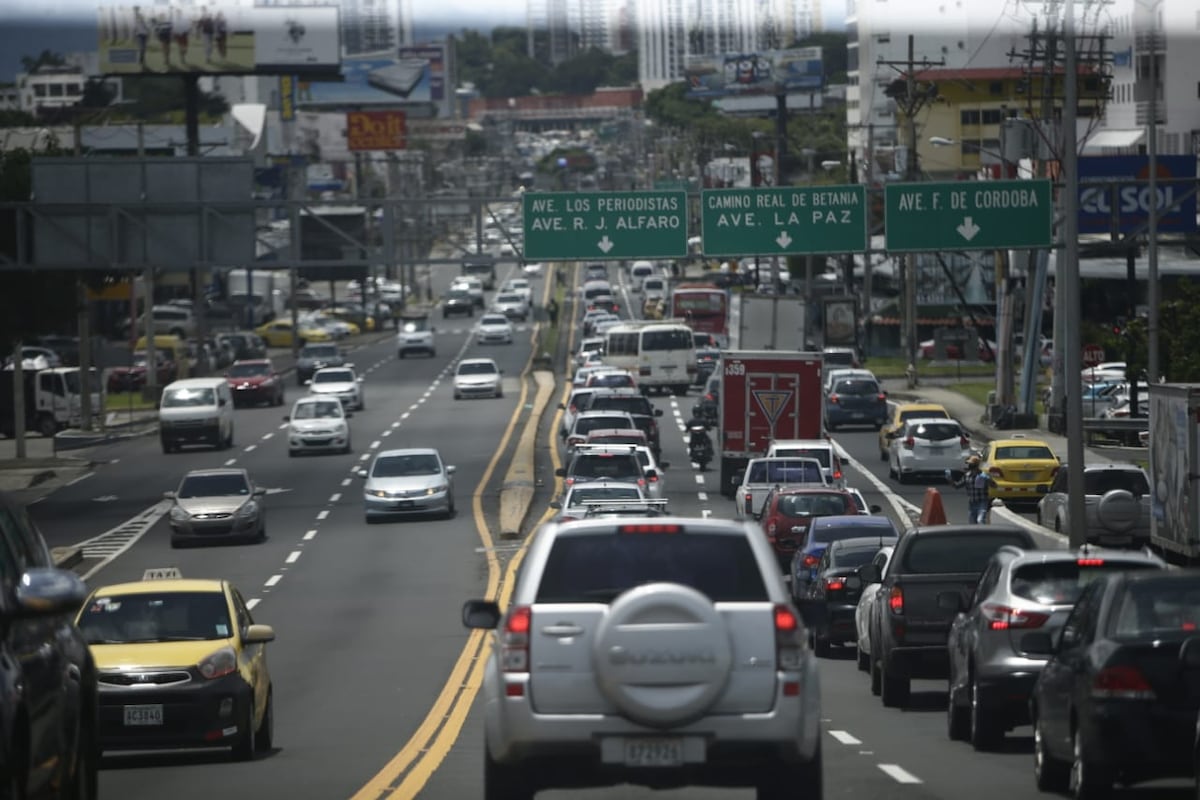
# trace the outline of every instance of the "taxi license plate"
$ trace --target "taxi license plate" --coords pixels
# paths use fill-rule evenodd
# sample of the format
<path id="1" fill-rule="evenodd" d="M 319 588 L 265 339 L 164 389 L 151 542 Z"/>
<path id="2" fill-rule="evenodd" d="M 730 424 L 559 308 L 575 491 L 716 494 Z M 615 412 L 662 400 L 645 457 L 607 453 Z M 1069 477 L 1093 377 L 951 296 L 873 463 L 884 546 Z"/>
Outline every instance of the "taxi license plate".
<path id="1" fill-rule="evenodd" d="M 148 704 L 144 705 L 124 705 L 124 725 L 129 726 L 158 726 L 163 725 L 163 708 L 161 704 Z"/>
<path id="2" fill-rule="evenodd" d="M 675 738 L 648 738 L 644 739 L 627 739 L 624 743 L 624 761 L 626 766 L 637 767 L 669 767 L 678 766 L 683 763 L 683 743 L 681 739 Z"/>
<path id="3" fill-rule="evenodd" d="M 1036 478 L 1036 472 L 1020 472 L 1020 480 L 1030 481 Z"/>

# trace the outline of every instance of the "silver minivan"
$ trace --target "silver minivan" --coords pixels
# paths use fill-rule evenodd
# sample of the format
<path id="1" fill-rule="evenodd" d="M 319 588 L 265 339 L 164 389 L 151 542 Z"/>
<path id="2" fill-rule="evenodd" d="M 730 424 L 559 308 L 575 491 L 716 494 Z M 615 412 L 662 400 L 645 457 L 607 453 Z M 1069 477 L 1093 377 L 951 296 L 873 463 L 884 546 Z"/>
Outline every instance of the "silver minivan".
<path id="1" fill-rule="evenodd" d="M 217 449 L 225 449 L 234 446 L 234 407 L 230 387 L 225 377 L 215 378 L 192 378 L 175 381 L 164 388 L 159 407 L 160 442 L 164 453 L 174 452 L 184 444 L 208 444 Z"/>

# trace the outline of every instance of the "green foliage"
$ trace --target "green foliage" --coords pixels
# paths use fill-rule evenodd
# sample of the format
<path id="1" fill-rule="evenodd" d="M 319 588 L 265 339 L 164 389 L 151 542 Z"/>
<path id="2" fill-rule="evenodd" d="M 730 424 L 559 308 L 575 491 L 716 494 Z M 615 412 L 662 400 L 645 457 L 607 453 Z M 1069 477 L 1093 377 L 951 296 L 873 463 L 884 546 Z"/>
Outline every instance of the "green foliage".
<path id="1" fill-rule="evenodd" d="M 0 110 L 0 128 L 25 127 L 31 127 L 39 125 L 39 121 L 35 115 L 21 110 L 12 109 L 10 110 Z"/>
<path id="2" fill-rule="evenodd" d="M 1160 305 L 1159 327 L 1160 367 L 1169 382 L 1200 382 L 1200 287 L 1186 279 L 1180 281 L 1172 293 L 1174 297 Z"/>
<path id="3" fill-rule="evenodd" d="M 520 97 L 535 94 L 589 94 L 601 86 L 626 86 L 636 82 L 637 72 L 636 53 L 620 57 L 595 49 L 580 54 L 554 67 L 548 62 L 546 42 L 540 38 L 535 40 L 537 57 L 530 57 L 527 51 L 526 29 L 501 27 L 494 30 L 489 37 L 476 31 L 462 31 L 456 42 L 457 65 L 461 82 L 474 84 L 484 98 Z"/>
<path id="4" fill-rule="evenodd" d="M 46 66 L 56 67 L 65 65 L 66 61 L 62 54 L 44 48 L 38 55 L 34 56 L 24 55 L 20 60 L 24 71 L 28 73 L 34 72 L 41 67 Z"/>

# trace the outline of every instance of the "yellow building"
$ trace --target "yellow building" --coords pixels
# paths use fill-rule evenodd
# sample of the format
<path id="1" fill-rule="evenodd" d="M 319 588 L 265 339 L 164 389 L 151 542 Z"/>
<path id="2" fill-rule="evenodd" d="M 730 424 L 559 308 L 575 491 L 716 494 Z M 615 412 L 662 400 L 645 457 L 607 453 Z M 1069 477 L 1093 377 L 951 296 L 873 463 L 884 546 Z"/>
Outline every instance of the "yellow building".
<path id="1" fill-rule="evenodd" d="M 917 155 L 921 172 L 933 178 L 974 178 L 984 169 L 994 177 L 1001 177 L 1001 130 L 1005 119 L 1016 117 L 1035 122 L 1041 119 L 1044 75 L 1021 66 L 1006 67 L 921 70 L 915 74 L 915 92 L 931 97 L 916 113 Z M 1081 120 L 1101 114 L 1108 92 L 1108 78 L 1089 67 L 1080 70 L 1078 114 Z M 898 99 L 897 119 L 900 144 L 909 146 L 909 126 L 904 114 L 903 96 Z M 1063 74 L 1061 68 L 1055 76 L 1054 117 L 1059 118 L 1061 111 Z M 1035 146 L 1040 138 L 1034 130 L 1031 135 Z M 892 85 L 902 89 L 904 82 L 902 78 Z M 1015 165 L 1009 164 L 1009 174 L 1015 175 Z"/>

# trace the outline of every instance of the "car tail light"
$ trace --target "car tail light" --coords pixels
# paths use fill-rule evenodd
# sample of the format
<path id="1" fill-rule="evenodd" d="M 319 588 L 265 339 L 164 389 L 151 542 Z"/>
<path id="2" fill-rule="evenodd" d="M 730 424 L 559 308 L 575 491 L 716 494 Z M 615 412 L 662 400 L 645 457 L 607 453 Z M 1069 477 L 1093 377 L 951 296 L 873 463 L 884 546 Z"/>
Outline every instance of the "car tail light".
<path id="1" fill-rule="evenodd" d="M 752 493 L 748 492 L 744 495 L 745 510 L 747 514 L 752 513 L 752 507 L 753 497 Z"/>
<path id="2" fill-rule="evenodd" d="M 804 556 L 802 563 L 804 567 L 809 568 L 815 567 L 819 561 L 819 557 L 810 553 Z"/>
<path id="3" fill-rule="evenodd" d="M 651 483 L 655 483 L 658 482 L 658 477 L 659 476 L 655 475 L 654 476 L 650 476 L 646 479 Z"/>
<path id="4" fill-rule="evenodd" d="M 824 579 L 825 589 L 830 592 L 841 591 L 845 588 L 845 582 L 843 578 L 839 577 L 832 577 Z"/>
<path id="5" fill-rule="evenodd" d="M 1020 609 L 998 604 L 982 604 L 981 609 L 982 615 L 988 622 L 989 629 L 994 631 L 1014 629 L 1029 629 L 1041 627 L 1049 618 L 1048 614 Z"/>
<path id="6" fill-rule="evenodd" d="M 833 471 L 832 476 L 834 480 L 840 480 L 843 478 L 843 474 L 839 464 L 835 463 Z"/>
<path id="7" fill-rule="evenodd" d="M 1151 700 L 1155 698 L 1155 693 L 1140 671 L 1132 665 L 1105 667 L 1093 678 L 1091 696 L 1097 699 Z"/>
<path id="8" fill-rule="evenodd" d="M 563 516 L 559 518 L 559 522 L 563 522 L 576 521 L 580 518 L 572 516 Z"/>
<path id="9" fill-rule="evenodd" d="M 1083 567 L 1096 567 L 1105 565 L 1105 560 L 1101 558 L 1081 558 L 1077 560 L 1077 565 Z"/>
<path id="10" fill-rule="evenodd" d="M 501 641 L 501 649 L 500 658 L 503 672 L 527 672 L 529 665 L 529 638 L 532 610 L 530 606 L 517 606 L 511 610 L 505 621 Z"/>
<path id="11" fill-rule="evenodd" d="M 631 534 L 677 534 L 683 532 L 683 526 L 676 524 L 648 523 L 621 524 L 618 528 L 618 533 Z"/>
<path id="12" fill-rule="evenodd" d="M 646 479 L 644 477 L 637 479 L 638 486 L 645 488 L 646 484 Z"/>
<path id="13" fill-rule="evenodd" d="M 830 403 L 835 404 L 839 404 L 839 396 L 835 393 L 831 393 L 828 398 Z"/>
<path id="14" fill-rule="evenodd" d="M 988 469 L 988 473 L 992 476 L 998 478 L 1003 478 L 1003 470 L 997 466 L 993 466 Z"/>
<path id="15" fill-rule="evenodd" d="M 904 600 L 902 587 L 898 586 L 893 586 L 889 592 L 888 601 L 888 605 L 892 613 L 896 615 L 902 615 L 904 612 Z"/>
<path id="16" fill-rule="evenodd" d="M 566 486 L 572 486 L 576 479 L 573 477 L 568 477 L 566 478 L 565 478 L 564 482 Z"/>
<path id="17" fill-rule="evenodd" d="M 877 394 L 877 400 L 882 401 L 886 401 L 887 396 L 885 395 L 887 394 L 881 392 L 881 393 Z"/>
<path id="18" fill-rule="evenodd" d="M 780 604 L 774 607 L 774 619 L 777 665 L 779 669 L 792 670 L 800 668 L 803 660 L 803 652 L 807 637 L 802 634 L 800 622 L 795 613 L 789 606 Z"/>
<path id="19" fill-rule="evenodd" d="M 969 438 L 965 435 L 960 435 L 960 448 L 965 449 L 969 449 Z"/>
<path id="20" fill-rule="evenodd" d="M 704 399 L 711 402 L 715 402 L 715 399 L 711 393 L 707 393 L 704 395 Z"/>
<path id="21" fill-rule="evenodd" d="M 913 449 L 915 445 L 915 438 L 912 436 L 908 436 L 910 437 L 905 438 L 902 443 L 905 448 L 909 449 Z"/>

